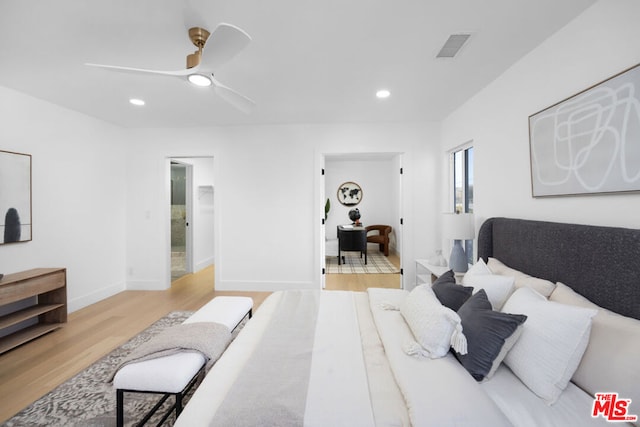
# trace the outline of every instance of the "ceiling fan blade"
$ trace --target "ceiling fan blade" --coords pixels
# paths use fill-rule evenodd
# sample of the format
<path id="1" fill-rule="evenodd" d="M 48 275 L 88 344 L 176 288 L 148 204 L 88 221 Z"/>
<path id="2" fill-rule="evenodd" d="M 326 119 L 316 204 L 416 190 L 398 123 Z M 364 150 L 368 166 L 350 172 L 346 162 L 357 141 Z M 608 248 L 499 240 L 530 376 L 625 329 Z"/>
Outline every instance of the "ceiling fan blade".
<path id="1" fill-rule="evenodd" d="M 203 49 L 200 65 L 202 69 L 213 71 L 220 65 L 228 61 L 235 56 L 247 46 L 252 39 L 246 32 L 239 28 L 230 24 L 220 23 L 207 40 Z"/>
<path id="2" fill-rule="evenodd" d="M 246 114 L 250 113 L 256 105 L 254 101 L 247 97 L 222 84 L 214 78 L 212 76 L 212 81 L 216 94 L 232 105 L 239 110 Z"/>
<path id="3" fill-rule="evenodd" d="M 88 66 L 121 72 L 144 74 L 152 74 L 173 76 L 182 77 L 196 72 L 198 67 L 195 67 L 191 69 L 187 69 L 174 71 L 169 71 L 155 70 L 127 67 L 108 65 L 88 63 L 84 64 Z"/>

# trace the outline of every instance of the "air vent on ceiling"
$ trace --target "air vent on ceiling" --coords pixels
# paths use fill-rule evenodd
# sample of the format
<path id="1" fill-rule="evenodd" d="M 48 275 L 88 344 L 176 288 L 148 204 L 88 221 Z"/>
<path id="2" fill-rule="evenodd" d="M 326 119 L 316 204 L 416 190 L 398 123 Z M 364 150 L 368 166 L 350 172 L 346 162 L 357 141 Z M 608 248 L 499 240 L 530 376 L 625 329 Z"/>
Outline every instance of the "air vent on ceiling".
<path id="1" fill-rule="evenodd" d="M 472 34 L 452 34 L 447 40 L 439 52 L 436 56 L 438 58 L 453 58 L 459 51 Z"/>

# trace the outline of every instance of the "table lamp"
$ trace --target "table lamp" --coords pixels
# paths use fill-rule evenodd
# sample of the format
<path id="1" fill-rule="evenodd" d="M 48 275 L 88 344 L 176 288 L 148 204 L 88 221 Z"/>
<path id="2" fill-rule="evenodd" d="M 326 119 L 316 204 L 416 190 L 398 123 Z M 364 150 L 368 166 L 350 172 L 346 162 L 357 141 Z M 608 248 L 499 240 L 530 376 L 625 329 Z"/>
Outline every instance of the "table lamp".
<path id="1" fill-rule="evenodd" d="M 468 260 L 461 242 L 463 240 L 470 240 L 475 237 L 474 220 L 474 215 L 469 213 L 450 213 L 444 214 L 443 227 L 443 234 L 445 238 L 455 240 L 453 245 L 449 261 L 449 268 L 456 272 L 466 272 L 468 269 Z"/>

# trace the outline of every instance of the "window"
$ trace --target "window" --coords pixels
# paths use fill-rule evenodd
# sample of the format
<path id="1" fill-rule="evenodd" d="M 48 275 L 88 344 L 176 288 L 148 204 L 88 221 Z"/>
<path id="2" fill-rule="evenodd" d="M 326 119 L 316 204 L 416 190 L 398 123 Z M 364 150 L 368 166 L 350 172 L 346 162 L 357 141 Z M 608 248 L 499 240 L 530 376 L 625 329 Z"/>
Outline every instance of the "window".
<path id="1" fill-rule="evenodd" d="M 468 146 L 451 153 L 452 158 L 453 186 L 453 211 L 461 213 L 473 213 L 473 146 Z M 473 263 L 474 258 L 473 249 L 473 240 L 466 240 L 464 247 L 469 263 Z"/>
<path id="2" fill-rule="evenodd" d="M 453 197 L 454 203 L 453 208 L 454 212 L 467 213 L 473 213 L 473 147 L 469 147 L 464 149 L 459 150 L 452 153 L 453 159 L 453 172 L 454 192 Z"/>

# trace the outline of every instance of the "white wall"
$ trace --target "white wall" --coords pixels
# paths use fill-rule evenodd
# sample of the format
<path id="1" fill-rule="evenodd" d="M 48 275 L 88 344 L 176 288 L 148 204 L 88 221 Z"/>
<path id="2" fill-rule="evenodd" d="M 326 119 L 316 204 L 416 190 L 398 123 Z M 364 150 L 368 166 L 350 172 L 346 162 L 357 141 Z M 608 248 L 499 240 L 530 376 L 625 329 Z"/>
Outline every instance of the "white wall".
<path id="1" fill-rule="evenodd" d="M 193 160 L 194 170 L 194 190 L 193 201 L 194 205 L 193 220 L 192 224 L 194 237 L 194 267 L 196 271 L 213 264 L 215 250 L 214 241 L 215 237 L 214 224 L 214 196 L 215 192 L 213 162 L 213 158 L 198 158 Z"/>
<path id="2" fill-rule="evenodd" d="M 68 308 L 71 312 L 123 290 L 125 286 L 125 157 L 124 152 L 125 136 L 122 130 L 103 122 L 8 89 L 0 87 L 0 115 L 2 122 L 0 129 L 0 150 L 32 154 L 32 204 L 33 238 L 31 242 L 0 245 L 0 272 L 6 274 L 41 267 L 67 267 Z"/>
<path id="3" fill-rule="evenodd" d="M 169 286 L 167 249 L 169 242 L 165 220 L 164 201 L 167 193 L 164 162 L 167 157 L 213 156 L 215 181 L 215 256 L 217 289 L 256 290 L 271 290 L 289 288 L 316 288 L 320 286 L 321 219 L 324 215 L 324 200 L 321 196 L 321 161 L 326 153 L 406 152 L 403 206 L 406 220 L 405 233 L 405 247 L 407 259 L 413 259 L 415 254 L 423 257 L 433 251 L 433 224 L 437 215 L 437 205 L 425 201 L 436 189 L 436 179 L 439 175 L 437 150 L 438 126 L 431 124 L 373 124 L 352 125 L 310 125 L 131 130 L 133 143 L 128 151 L 127 242 L 128 287 L 140 289 L 163 289 Z M 405 276 L 413 283 L 413 264 L 405 268 Z M 414 189 L 423 194 L 414 198 Z"/>
<path id="4" fill-rule="evenodd" d="M 512 67 L 496 80 L 446 119 L 442 128 L 442 152 L 473 139 L 475 159 L 474 198 L 477 225 L 492 215 L 554 221 L 639 228 L 640 194 L 598 195 L 532 199 L 531 189 L 528 129 L 528 116 L 566 98 L 640 62 L 640 50 L 638 44 L 640 29 L 637 19 L 640 15 L 640 2 L 633 0 L 602 0 L 586 11 Z M 441 205 L 446 207 L 448 178 L 446 170 L 442 172 Z"/>

